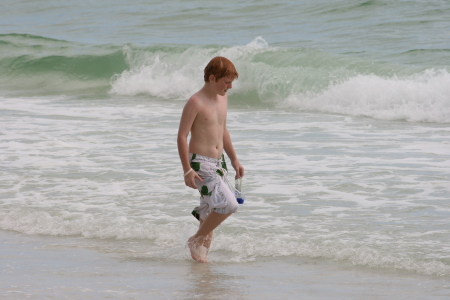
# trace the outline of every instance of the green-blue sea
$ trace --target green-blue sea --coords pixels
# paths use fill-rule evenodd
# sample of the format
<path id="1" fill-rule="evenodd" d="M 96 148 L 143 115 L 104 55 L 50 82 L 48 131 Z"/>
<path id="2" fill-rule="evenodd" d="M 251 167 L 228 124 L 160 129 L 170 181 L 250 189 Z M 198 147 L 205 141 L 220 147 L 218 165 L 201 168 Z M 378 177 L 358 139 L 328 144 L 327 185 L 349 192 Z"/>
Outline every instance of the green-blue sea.
<path id="1" fill-rule="evenodd" d="M 108 0 L 102 1 L 0 0 L 0 299 L 450 299 L 450 2 L 442 0 L 235 1 L 175 0 Z M 199 192 L 185 187 L 176 142 L 179 120 L 185 101 L 203 85 L 203 68 L 213 56 L 224 56 L 233 61 L 240 75 L 229 92 L 228 125 L 236 152 L 247 173 L 241 183 L 246 202 L 216 230 L 208 265 L 192 261 L 185 242 L 197 230 L 198 222 L 190 213 L 199 202 Z"/>

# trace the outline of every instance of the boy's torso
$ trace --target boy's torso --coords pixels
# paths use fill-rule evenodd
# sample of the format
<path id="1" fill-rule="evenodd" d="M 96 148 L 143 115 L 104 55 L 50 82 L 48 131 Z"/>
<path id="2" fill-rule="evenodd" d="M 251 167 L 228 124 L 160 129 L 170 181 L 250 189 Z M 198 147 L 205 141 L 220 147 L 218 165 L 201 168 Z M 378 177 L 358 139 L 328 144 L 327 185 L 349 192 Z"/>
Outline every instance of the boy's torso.
<path id="1" fill-rule="evenodd" d="M 189 144 L 189 152 L 215 158 L 219 158 L 223 151 L 223 137 L 226 124 L 227 108 L 227 96 L 216 99 L 208 99 L 200 94 L 196 94 L 197 108 L 197 115 L 192 125 L 191 132 L 191 138 Z"/>

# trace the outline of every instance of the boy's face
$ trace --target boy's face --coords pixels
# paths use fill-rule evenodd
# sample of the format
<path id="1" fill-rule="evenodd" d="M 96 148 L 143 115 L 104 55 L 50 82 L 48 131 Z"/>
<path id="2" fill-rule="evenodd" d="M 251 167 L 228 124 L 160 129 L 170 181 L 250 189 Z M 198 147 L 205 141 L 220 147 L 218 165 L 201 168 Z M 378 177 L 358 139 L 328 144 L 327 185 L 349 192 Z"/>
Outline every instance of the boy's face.
<path id="1" fill-rule="evenodd" d="M 217 82 L 214 80 L 215 86 L 218 94 L 222 96 L 224 96 L 227 92 L 228 90 L 232 88 L 232 82 L 234 81 L 234 77 L 231 77 L 227 76 L 229 77 L 224 77 L 220 78 Z"/>

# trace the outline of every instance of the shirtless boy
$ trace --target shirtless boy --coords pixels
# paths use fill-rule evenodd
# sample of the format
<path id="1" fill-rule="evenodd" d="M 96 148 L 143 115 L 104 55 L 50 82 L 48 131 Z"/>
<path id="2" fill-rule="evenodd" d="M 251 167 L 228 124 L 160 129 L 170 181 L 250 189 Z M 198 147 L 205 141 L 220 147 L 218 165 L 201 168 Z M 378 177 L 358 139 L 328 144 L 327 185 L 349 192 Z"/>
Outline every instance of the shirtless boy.
<path id="1" fill-rule="evenodd" d="M 226 174 L 226 166 L 222 164 L 221 158 L 224 150 L 228 156 L 236 173 L 236 179 L 244 176 L 244 170 L 237 157 L 226 125 L 227 109 L 227 91 L 232 88 L 232 83 L 238 74 L 233 64 L 227 59 L 223 57 L 215 57 L 209 62 L 204 71 L 204 86 L 187 101 L 182 113 L 177 139 L 178 150 L 185 176 L 185 184 L 189 187 L 200 190 L 200 206 L 196 209 L 199 214 L 200 226 L 196 234 L 189 238 L 188 243 L 192 258 L 199 262 L 208 262 L 208 254 L 214 229 L 233 213 L 237 211 L 238 204 L 234 195 L 223 178 Z M 189 144 L 186 139 L 191 132 Z"/>

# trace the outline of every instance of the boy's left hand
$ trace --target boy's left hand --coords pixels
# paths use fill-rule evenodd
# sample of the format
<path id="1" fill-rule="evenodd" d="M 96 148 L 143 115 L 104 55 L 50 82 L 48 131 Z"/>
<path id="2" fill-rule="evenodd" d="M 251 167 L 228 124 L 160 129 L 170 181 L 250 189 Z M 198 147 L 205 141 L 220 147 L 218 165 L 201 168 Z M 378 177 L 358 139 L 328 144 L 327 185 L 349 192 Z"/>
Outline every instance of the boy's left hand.
<path id="1" fill-rule="evenodd" d="M 240 163 L 239 161 L 235 161 L 231 163 L 236 172 L 235 180 L 236 179 L 244 177 L 244 168 Z"/>

